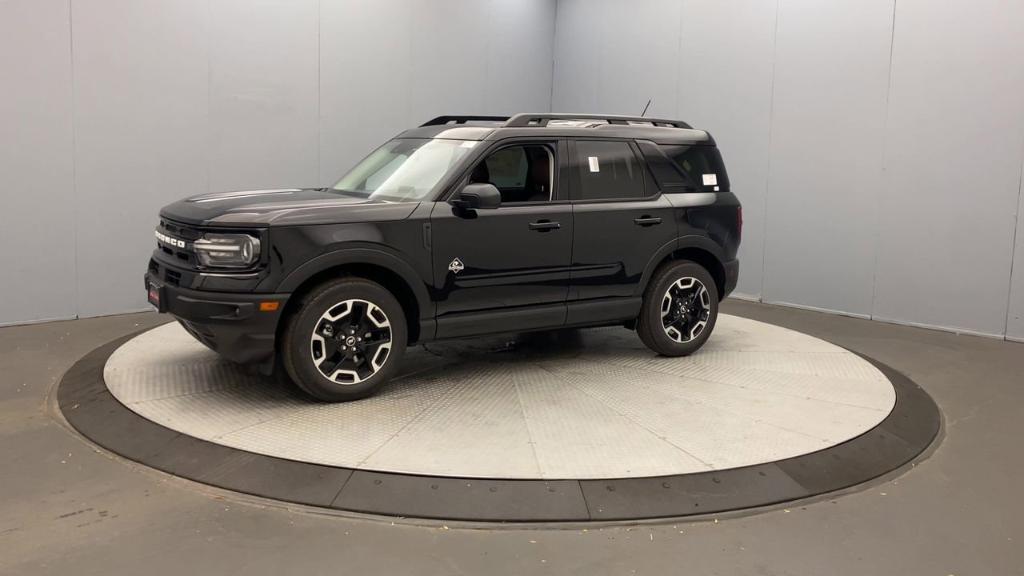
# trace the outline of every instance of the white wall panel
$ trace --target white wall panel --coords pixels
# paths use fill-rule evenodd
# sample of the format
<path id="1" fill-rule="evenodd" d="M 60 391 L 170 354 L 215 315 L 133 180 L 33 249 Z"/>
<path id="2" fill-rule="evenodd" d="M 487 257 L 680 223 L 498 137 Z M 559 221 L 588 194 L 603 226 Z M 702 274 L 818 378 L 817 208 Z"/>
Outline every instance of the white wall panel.
<path id="1" fill-rule="evenodd" d="M 1002 334 L 1006 321 L 1006 302 L 1024 142 L 1024 43 L 1019 32 L 1024 24 L 1024 3 L 993 0 L 936 3 L 923 0 L 899 0 L 897 6 L 892 85 L 886 141 L 886 179 L 881 204 L 875 315 L 880 318 L 962 329 L 990 334 Z"/>
<path id="2" fill-rule="evenodd" d="M 776 2 L 761 0 L 725 0 L 717 2 L 687 0 L 683 2 L 681 51 L 676 68 L 678 79 L 677 109 L 671 114 L 711 132 L 723 154 L 733 191 L 743 203 L 745 225 L 740 252 L 740 276 L 736 292 L 749 296 L 760 296 L 762 287 L 766 184 L 767 180 L 773 58 L 775 40 Z"/>
<path id="3" fill-rule="evenodd" d="M 76 174 L 78 201 L 78 268 L 79 314 L 87 316 L 145 308 L 146 304 L 141 279 L 154 244 L 152 235 L 158 209 L 171 201 L 207 190 L 208 62 L 208 8 L 206 0 L 179 0 L 171 3 L 157 0 L 77 0 L 72 4 L 75 96 Z"/>
<path id="4" fill-rule="evenodd" d="M 413 126 L 437 116 L 445 114 L 481 114 L 486 111 L 485 98 L 488 73 L 488 30 L 479 23 L 488 21 L 490 2 L 477 0 L 446 0 L 439 2 L 413 2 L 406 5 L 413 17 L 412 39 L 411 98 L 410 110 Z"/>
<path id="5" fill-rule="evenodd" d="M 600 56 L 604 18 L 603 10 L 606 0 L 558 0 L 557 5 L 552 110 L 562 112 L 604 112 L 602 95 L 598 89 L 601 75 Z"/>
<path id="6" fill-rule="evenodd" d="M 75 315 L 74 202 L 70 40 L 68 4 L 65 0 L 8 0 L 0 3 L 0 174 L 3 189 L 0 213 L 0 283 L 3 287 L 0 302 L 0 324 L 70 317 Z"/>
<path id="7" fill-rule="evenodd" d="M 621 0 L 559 0 L 556 38 L 556 66 L 553 109 L 560 112 L 583 112 L 640 115 L 650 98 L 651 104 L 646 115 L 652 117 L 673 117 L 676 113 L 677 56 L 679 51 L 681 4 L 675 0 L 656 0 L 641 2 Z"/>
<path id="8" fill-rule="evenodd" d="M 322 2 L 320 10 L 320 169 L 319 183 L 324 186 L 332 185 L 345 171 L 379 144 L 410 126 L 411 114 L 413 54 L 412 35 L 414 16 L 405 0 L 346 0 L 334 2 Z"/>
<path id="9" fill-rule="evenodd" d="M 645 62 L 631 55 L 652 52 L 675 54 L 678 69 L 675 116 L 712 131 L 722 148 L 735 191 L 744 203 L 745 223 L 738 294 L 760 295 L 762 299 L 910 323 L 1024 338 L 1024 234 L 1017 213 L 1024 146 L 1024 81 L 1023 4 L 1018 2 L 954 0 L 937 4 L 923 0 L 888 0 L 821 2 L 806 0 L 684 0 L 680 3 L 560 0 L 557 11 L 554 109 L 620 112 L 635 87 L 656 84 L 659 61 Z M 679 50 L 666 46 L 668 22 L 679 20 Z M 1010 275 L 1015 221 L 1017 250 L 1012 285 Z"/>
<path id="10" fill-rule="evenodd" d="M 5 178 L 4 210 L 0 212 L 0 241 L 11 247 L 32 238 L 30 249 L 0 255 L 0 268 L 12 277 L 0 305 L 0 324 L 145 308 L 140 278 L 152 245 L 151 230 L 160 205 L 207 190 L 332 183 L 345 169 L 391 135 L 436 115 L 464 113 L 504 114 L 531 110 L 636 113 L 653 97 L 650 115 L 679 117 L 712 132 L 723 151 L 734 189 L 744 203 L 746 221 L 738 292 L 772 301 L 1024 339 L 1024 217 L 1019 193 L 1024 150 L 1024 44 L 1018 32 L 1024 22 L 1024 4 L 999 0 L 898 1 L 888 0 L 820 2 L 809 0 L 436 0 L 416 3 L 408 0 L 7 0 L 0 4 L 0 172 Z M 65 236 L 37 234 L 42 228 L 74 231 L 75 248 Z"/>
<path id="11" fill-rule="evenodd" d="M 7 246 L 46 227 L 78 234 L 75 242 L 57 234 L 33 239 L 28 253 L 10 252 L 0 265 L 18 278 L 0 305 L 0 323 L 127 311 L 146 307 L 140 278 L 153 245 L 152 230 L 160 206 L 208 190 L 328 184 L 368 151 L 396 133 L 439 114 L 507 113 L 550 109 L 555 0 L 447 0 L 432 2 L 349 0 L 75 0 L 8 0 L 0 5 L 0 66 L 6 83 L 0 97 L 0 164 L 9 190 L 18 190 L 0 216 L 0 231 Z M 45 223 L 23 217 L 45 214 Z"/>
<path id="12" fill-rule="evenodd" d="M 318 183 L 318 0 L 210 0 L 210 61 L 209 144 L 210 188 L 216 190 L 313 186 Z"/>
<path id="13" fill-rule="evenodd" d="M 427 3 L 412 3 L 402 0 L 383 1 L 351 0 L 321 5 L 321 63 L 320 184 L 332 184 L 345 170 L 391 136 L 436 116 L 446 114 L 508 114 L 520 111 L 549 111 L 552 67 L 554 0 L 449 0 Z"/>
<path id="14" fill-rule="evenodd" d="M 585 111 L 594 112 L 633 115 L 640 115 L 650 98 L 651 102 L 647 115 L 651 117 L 672 117 L 676 115 L 677 67 L 679 53 L 681 4 L 676 0 L 653 0 L 641 2 L 621 0 L 603 0 L 605 4 L 600 30 L 601 40 L 597 55 L 599 59 L 598 90 L 600 94 L 600 108 Z"/>
<path id="15" fill-rule="evenodd" d="M 849 0 L 830 2 L 811 0 L 781 0 L 778 14 L 769 169 L 764 291 L 764 300 L 867 315 L 871 310 L 875 244 L 876 205 L 881 182 L 882 148 L 892 27 L 892 0 Z"/>
<path id="16" fill-rule="evenodd" d="M 489 0 L 489 16 L 484 32 L 488 49 L 487 72 L 484 99 L 486 113 L 508 115 L 520 112 L 550 111 L 555 17 L 555 2 L 551 0 Z"/>

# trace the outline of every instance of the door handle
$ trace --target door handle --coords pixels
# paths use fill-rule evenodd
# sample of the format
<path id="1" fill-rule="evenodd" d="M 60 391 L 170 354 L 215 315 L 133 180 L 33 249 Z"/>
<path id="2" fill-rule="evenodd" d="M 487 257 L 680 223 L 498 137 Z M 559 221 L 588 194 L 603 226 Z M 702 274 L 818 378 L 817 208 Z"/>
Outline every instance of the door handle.
<path id="1" fill-rule="evenodd" d="M 556 221 L 544 220 L 538 220 L 540 221 L 533 222 L 529 224 L 529 229 L 534 231 L 545 232 L 556 229 L 560 229 L 560 223 Z"/>
<path id="2" fill-rule="evenodd" d="M 660 224 L 662 222 L 662 218 L 656 217 L 643 216 L 643 217 L 636 218 L 632 221 L 637 225 L 646 227 Z"/>

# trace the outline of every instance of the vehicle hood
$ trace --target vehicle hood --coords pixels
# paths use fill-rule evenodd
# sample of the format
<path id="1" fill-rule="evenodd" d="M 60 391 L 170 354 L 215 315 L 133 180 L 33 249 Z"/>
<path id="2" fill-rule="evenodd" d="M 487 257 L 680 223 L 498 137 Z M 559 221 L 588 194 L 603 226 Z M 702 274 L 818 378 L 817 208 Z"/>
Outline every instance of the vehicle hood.
<path id="1" fill-rule="evenodd" d="M 404 219 L 412 213 L 419 202 L 390 202 L 345 195 L 322 189 L 275 189 L 211 193 L 194 196 L 165 206 L 159 214 L 168 219 L 194 225 L 233 227 L 240 226 L 269 226 L 390 221 Z"/>

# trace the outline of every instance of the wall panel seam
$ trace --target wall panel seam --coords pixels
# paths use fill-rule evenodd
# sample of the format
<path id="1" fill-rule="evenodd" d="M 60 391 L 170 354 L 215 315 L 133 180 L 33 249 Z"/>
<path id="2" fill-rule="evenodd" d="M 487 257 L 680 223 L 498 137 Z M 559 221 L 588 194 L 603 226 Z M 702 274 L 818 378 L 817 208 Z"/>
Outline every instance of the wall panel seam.
<path id="1" fill-rule="evenodd" d="M 205 132 L 206 152 L 206 178 L 207 182 L 206 187 L 207 192 L 213 192 L 212 188 L 211 169 L 212 160 L 210 152 L 213 150 L 213 144 L 214 138 L 212 122 L 212 79 L 213 75 L 212 70 L 212 46 L 214 31 L 214 17 L 212 7 L 212 0 L 207 0 L 206 4 L 207 12 L 206 46 L 207 60 L 207 92 Z"/>
<path id="2" fill-rule="evenodd" d="M 677 29 L 678 33 L 676 60 L 681 61 L 683 57 L 683 51 L 685 15 L 685 10 L 686 6 L 685 2 L 681 2 L 679 9 L 680 10 L 679 21 Z M 676 73 L 674 94 L 675 114 L 675 118 L 682 119 L 683 111 L 680 107 L 680 102 L 682 97 L 682 93 L 680 89 L 681 83 L 681 68 L 678 64 L 674 67 Z"/>
<path id="3" fill-rule="evenodd" d="M 772 42 L 772 59 L 770 79 L 769 102 L 769 116 L 767 140 L 767 157 L 765 171 L 764 197 L 762 203 L 762 239 L 761 243 L 762 261 L 759 299 L 766 301 L 767 284 L 766 279 L 768 275 L 766 254 L 768 246 L 767 242 L 769 197 L 770 189 L 772 157 L 771 151 L 772 147 L 773 128 L 775 123 L 775 81 L 778 56 L 778 41 L 781 6 L 781 0 L 776 0 L 775 21 Z"/>
<path id="4" fill-rule="evenodd" d="M 1018 177 L 1018 193 L 1011 238 L 1010 266 L 1006 302 L 1003 334 L 1009 339 L 1009 321 L 1012 309 L 1012 304 L 1014 273 L 1020 271 L 1016 269 L 1015 263 L 1017 242 L 1017 231 L 1019 227 L 1021 215 L 1020 210 L 1022 198 L 1022 186 L 1024 186 L 1024 156 L 1022 156 L 1021 166 Z"/>
<path id="5" fill-rule="evenodd" d="M 491 100 L 491 65 L 490 67 L 492 39 L 490 34 L 485 34 L 484 57 L 483 61 L 484 65 L 483 73 L 484 81 L 481 86 L 481 90 L 480 99 L 478 103 L 482 111 L 486 111 L 491 110 L 490 106 Z M 493 27 L 494 5 L 495 0 L 491 0 L 485 4 L 486 16 L 486 21 L 490 30 Z"/>
<path id="6" fill-rule="evenodd" d="M 550 80 L 549 88 L 548 111 L 553 113 L 554 107 L 555 74 L 556 64 L 557 42 L 557 33 L 559 6 L 561 0 L 553 0 L 554 11 L 552 20 L 551 37 Z"/>
<path id="7" fill-rule="evenodd" d="M 317 31 L 317 115 L 316 122 L 317 140 L 316 161 L 317 163 L 314 181 L 318 187 L 324 186 L 322 171 L 322 83 L 321 79 L 322 73 L 322 0 L 317 0 L 317 17 L 316 21 Z"/>
<path id="8" fill-rule="evenodd" d="M 895 44 L 895 25 L 897 0 L 893 0 L 890 24 L 890 45 L 887 84 L 885 98 L 885 110 L 883 121 L 881 139 L 881 170 L 883 186 L 876 188 L 875 201 L 874 252 L 873 256 L 871 298 L 869 309 L 869 316 L 873 318 L 875 313 L 875 306 L 877 295 L 877 287 L 881 231 L 880 218 L 883 193 L 888 192 L 887 187 L 888 180 L 886 176 L 887 170 L 886 161 L 888 149 L 888 132 L 890 116 L 891 96 L 894 72 L 893 68 Z"/>
<path id="9" fill-rule="evenodd" d="M 79 223 L 80 201 L 78 192 L 77 169 L 77 141 L 75 81 L 74 48 L 73 15 L 73 0 L 68 0 L 69 75 L 69 86 L 71 102 L 71 152 L 72 182 L 71 191 L 73 199 L 72 203 L 73 233 L 74 242 L 73 257 L 73 298 L 74 318 L 78 318 L 81 314 L 80 303 L 79 252 Z"/>

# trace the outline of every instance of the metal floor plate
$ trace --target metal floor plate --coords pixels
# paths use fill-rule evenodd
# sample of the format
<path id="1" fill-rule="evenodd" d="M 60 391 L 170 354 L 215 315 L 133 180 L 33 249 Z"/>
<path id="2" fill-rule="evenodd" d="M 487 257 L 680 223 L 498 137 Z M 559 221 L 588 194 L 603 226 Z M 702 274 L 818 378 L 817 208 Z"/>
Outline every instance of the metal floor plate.
<path id="1" fill-rule="evenodd" d="M 413 347 L 406 353 L 401 374 L 370 399 L 340 404 L 317 403 L 286 386 L 220 359 L 173 322 L 140 335 L 121 346 L 107 361 L 103 375 L 110 392 L 123 404 L 145 418 L 188 435 L 233 448 L 281 458 L 356 469 L 440 476 L 517 479 L 587 479 L 656 476 L 726 469 L 771 462 L 824 449 L 860 435 L 880 423 L 895 406 L 895 389 L 879 370 L 856 355 L 827 342 L 789 329 L 723 314 L 704 349 L 687 358 L 659 358 L 643 346 L 635 334 L 619 327 L 522 335 L 515 339 L 478 339 Z"/>

